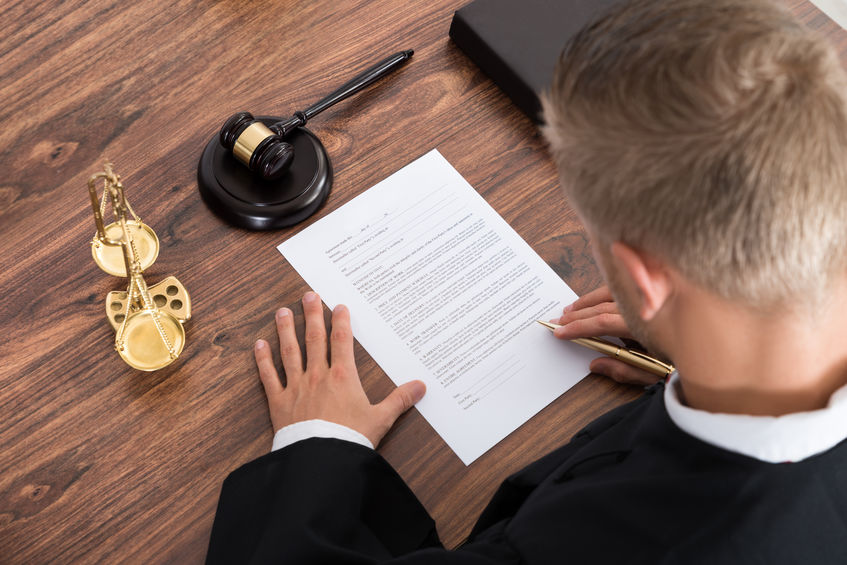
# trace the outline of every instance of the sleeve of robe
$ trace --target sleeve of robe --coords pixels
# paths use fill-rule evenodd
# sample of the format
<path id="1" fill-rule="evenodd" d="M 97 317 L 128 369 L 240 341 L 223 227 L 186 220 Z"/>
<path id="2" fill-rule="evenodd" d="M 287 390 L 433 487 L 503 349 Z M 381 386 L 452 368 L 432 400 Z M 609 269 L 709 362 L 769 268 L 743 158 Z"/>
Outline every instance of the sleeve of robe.
<path id="1" fill-rule="evenodd" d="M 623 406 L 600 418 L 582 431 L 569 443 L 507 479 L 484 511 L 466 543 L 456 550 L 448 551 L 441 545 L 432 519 L 412 492 L 390 465 L 374 450 L 344 440 L 315 438 L 298 442 L 254 460 L 231 473 L 224 481 L 212 530 L 207 559 L 207 564 L 238 563 L 332 564 L 337 565 L 387 563 L 394 565 L 432 564 L 487 565 L 518 563 L 522 561 L 503 533 L 510 519 L 537 485 L 575 451 L 622 417 L 632 406 Z"/>

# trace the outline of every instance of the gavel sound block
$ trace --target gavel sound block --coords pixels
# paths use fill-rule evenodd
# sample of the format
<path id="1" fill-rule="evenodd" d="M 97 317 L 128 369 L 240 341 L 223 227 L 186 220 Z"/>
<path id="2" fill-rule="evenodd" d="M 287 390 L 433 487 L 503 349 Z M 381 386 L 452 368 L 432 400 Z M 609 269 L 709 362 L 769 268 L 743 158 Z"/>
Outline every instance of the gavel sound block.
<path id="1" fill-rule="evenodd" d="M 216 136 L 211 139 L 203 151 L 198 169 L 198 187 L 204 202 L 214 213 L 229 223 L 251 230 L 267 230 L 283 228 L 298 223 L 314 213 L 327 198 L 332 184 L 332 168 L 325 148 L 318 138 L 305 127 L 300 127 L 288 134 L 285 140 L 294 146 L 295 156 L 290 167 L 280 179 L 266 180 L 254 174 L 234 157 L 231 151 L 223 147 Z M 258 120 L 267 125 L 280 121 L 278 117 L 258 116 Z"/>

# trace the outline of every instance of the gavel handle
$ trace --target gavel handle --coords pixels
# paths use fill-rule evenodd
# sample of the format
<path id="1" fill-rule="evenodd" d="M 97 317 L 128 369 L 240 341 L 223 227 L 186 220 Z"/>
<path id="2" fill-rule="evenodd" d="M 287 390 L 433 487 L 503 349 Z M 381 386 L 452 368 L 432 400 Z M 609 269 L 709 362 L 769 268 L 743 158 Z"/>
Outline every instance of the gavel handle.
<path id="1" fill-rule="evenodd" d="M 333 105 L 362 90 L 401 65 L 412 56 L 414 50 L 406 50 L 394 54 L 361 73 L 304 111 L 295 112 L 293 116 L 270 126 L 270 129 L 279 135 L 285 135 L 295 128 L 305 125 L 306 121 Z"/>

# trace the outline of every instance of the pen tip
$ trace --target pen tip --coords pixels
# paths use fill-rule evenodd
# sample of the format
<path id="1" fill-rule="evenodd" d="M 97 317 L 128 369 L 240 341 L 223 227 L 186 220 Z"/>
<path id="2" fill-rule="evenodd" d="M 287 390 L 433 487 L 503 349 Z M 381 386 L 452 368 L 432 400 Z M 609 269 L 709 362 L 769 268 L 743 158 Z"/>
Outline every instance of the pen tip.
<path id="1" fill-rule="evenodd" d="M 553 332 L 558 326 L 549 322 L 547 322 L 540 320 L 536 320 L 536 322 L 549 329 Z"/>

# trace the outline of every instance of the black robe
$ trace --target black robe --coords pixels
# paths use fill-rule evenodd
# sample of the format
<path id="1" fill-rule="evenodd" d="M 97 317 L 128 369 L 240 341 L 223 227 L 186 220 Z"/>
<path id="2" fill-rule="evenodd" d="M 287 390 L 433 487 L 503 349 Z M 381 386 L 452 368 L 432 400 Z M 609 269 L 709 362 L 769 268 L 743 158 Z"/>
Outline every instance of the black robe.
<path id="1" fill-rule="evenodd" d="M 253 461 L 232 472 L 224 482 L 210 540 L 207 563 L 366 564 L 374 563 L 491 565 L 504 563 L 631 564 L 847 564 L 847 440 L 825 452 L 796 463 L 770 464 L 704 443 L 677 428 L 666 414 L 661 385 L 656 385 L 637 400 L 605 414 L 577 434 L 570 442 L 507 479 L 483 512 L 465 544 L 450 552 L 441 546 L 431 517 L 388 463 L 374 451 L 353 443 L 330 439 L 306 439 Z"/>

